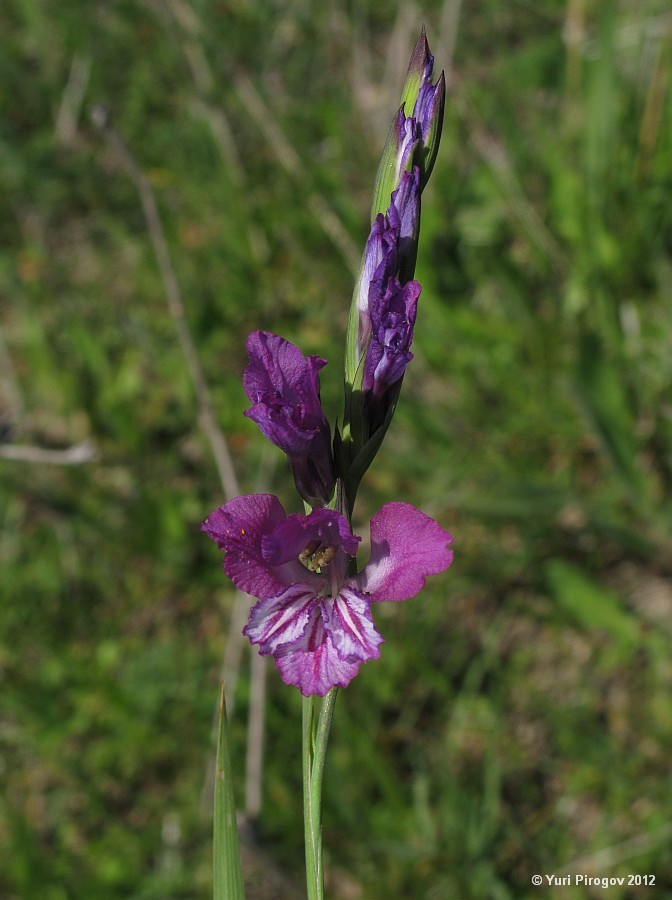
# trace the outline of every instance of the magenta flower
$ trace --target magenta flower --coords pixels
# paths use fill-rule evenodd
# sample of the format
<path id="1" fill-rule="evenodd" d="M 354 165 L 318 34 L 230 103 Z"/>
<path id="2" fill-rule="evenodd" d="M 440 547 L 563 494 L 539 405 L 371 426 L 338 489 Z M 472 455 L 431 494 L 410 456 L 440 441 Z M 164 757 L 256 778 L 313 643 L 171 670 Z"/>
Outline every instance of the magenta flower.
<path id="1" fill-rule="evenodd" d="M 239 496 L 213 512 L 201 527 L 225 553 L 224 570 L 238 588 L 258 598 L 244 632 L 262 655 L 273 655 L 284 683 L 297 686 L 304 696 L 326 694 L 333 686 L 345 687 L 354 677 L 362 663 L 379 657 L 379 646 L 383 641 L 372 620 L 371 603 L 383 601 L 401 601 L 414 596 L 423 588 L 426 576 L 443 571 L 452 563 L 451 536 L 433 520 L 409 504 L 395 502 L 384 505 L 371 519 L 371 554 L 367 566 L 357 575 L 348 574 L 360 540 L 353 535 L 344 517 L 334 510 L 316 509 L 306 516 L 295 514 L 287 516 L 279 500 L 270 494 Z"/>
<path id="2" fill-rule="evenodd" d="M 244 414 L 255 421 L 265 436 L 287 454 L 299 495 L 312 506 L 324 506 L 332 499 L 335 483 L 334 465 L 331 449 L 330 428 L 320 403 L 320 385 L 318 373 L 327 361 L 315 356 L 305 357 L 297 347 L 281 337 L 268 332 L 256 331 L 249 335 L 246 346 L 250 362 L 243 375 L 243 387 L 253 406 Z"/>

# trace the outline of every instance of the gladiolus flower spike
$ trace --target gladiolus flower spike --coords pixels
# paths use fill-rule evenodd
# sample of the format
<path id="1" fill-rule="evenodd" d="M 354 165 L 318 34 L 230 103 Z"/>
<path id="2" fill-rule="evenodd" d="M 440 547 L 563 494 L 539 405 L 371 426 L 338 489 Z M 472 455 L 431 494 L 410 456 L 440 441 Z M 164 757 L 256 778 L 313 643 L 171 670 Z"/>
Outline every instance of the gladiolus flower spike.
<path id="1" fill-rule="evenodd" d="M 246 343 L 249 360 L 242 383 L 252 405 L 244 414 L 255 422 L 266 437 L 286 453 L 298 492 L 305 504 L 307 515 L 287 515 L 277 498 L 266 493 L 235 498 L 213 512 L 202 527 L 225 554 L 224 570 L 238 588 L 257 598 L 244 633 L 263 655 L 272 655 L 284 681 L 299 688 L 304 695 L 326 695 L 333 687 L 348 685 L 363 662 L 378 657 L 381 640 L 370 611 L 374 602 L 409 599 L 420 591 L 427 576 L 443 571 L 451 564 L 450 535 L 425 514 L 403 502 L 386 503 L 371 520 L 371 558 L 358 574 L 355 559 L 360 539 L 353 535 L 349 525 L 359 482 L 377 452 L 393 416 L 405 369 L 413 358 L 411 349 L 421 287 L 413 278 L 420 227 L 421 195 L 438 150 L 445 92 L 443 76 L 432 84 L 433 60 L 423 30 L 410 62 L 399 111 L 394 118 L 377 176 L 371 226 L 351 306 L 346 345 L 345 402 L 342 430 L 336 430 L 332 455 L 330 427 L 321 405 L 319 372 L 327 362 L 317 356 L 305 356 L 295 344 L 267 331 L 253 331 Z"/>

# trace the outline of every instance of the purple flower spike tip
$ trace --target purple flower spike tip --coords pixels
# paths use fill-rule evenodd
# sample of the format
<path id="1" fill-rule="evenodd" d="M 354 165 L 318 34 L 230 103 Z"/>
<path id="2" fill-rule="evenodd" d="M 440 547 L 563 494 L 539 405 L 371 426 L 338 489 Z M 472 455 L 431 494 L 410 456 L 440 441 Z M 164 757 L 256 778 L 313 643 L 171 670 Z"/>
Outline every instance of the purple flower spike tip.
<path id="1" fill-rule="evenodd" d="M 278 336 L 268 332 L 256 331 L 249 335 L 247 343 L 249 362 L 243 377 L 243 387 L 253 406 L 244 414 L 255 421 L 264 435 L 287 454 L 299 495 L 312 506 L 325 506 L 333 496 L 335 481 L 329 425 L 321 406 L 319 394 L 320 386 L 318 372 L 327 362 L 316 356 L 304 356 L 296 346 Z"/>
<path id="2" fill-rule="evenodd" d="M 386 600 L 399 601 L 413 597 L 422 589 L 426 577 L 443 571 L 452 563 L 451 536 L 433 520 L 408 504 L 398 502 L 384 505 L 371 520 L 371 561 L 358 575 L 348 575 L 349 560 L 355 556 L 359 539 L 353 535 L 343 515 L 332 510 L 316 509 L 306 516 L 286 515 L 278 499 L 270 495 L 251 495 L 236 498 L 213 512 L 201 527 L 226 554 L 223 567 L 236 586 L 258 598 L 244 632 L 262 655 L 273 655 L 283 681 L 298 688 L 304 696 L 324 695 L 335 686 L 347 687 L 362 663 L 379 657 L 382 639 L 373 622 L 370 604 Z"/>

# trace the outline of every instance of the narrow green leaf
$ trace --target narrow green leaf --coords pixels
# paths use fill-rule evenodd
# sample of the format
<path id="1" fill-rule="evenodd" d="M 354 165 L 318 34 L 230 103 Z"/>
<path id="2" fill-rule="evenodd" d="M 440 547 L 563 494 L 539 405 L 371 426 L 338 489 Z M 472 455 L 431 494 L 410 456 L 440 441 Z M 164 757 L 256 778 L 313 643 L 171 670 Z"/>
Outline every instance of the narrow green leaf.
<path id="1" fill-rule="evenodd" d="M 628 399 L 622 369 L 607 357 L 603 341 L 597 334 L 589 332 L 581 336 L 577 373 L 577 386 L 585 409 L 606 453 L 623 482 L 641 499 L 646 493 L 646 486 L 636 460 L 637 447 L 635 421 Z"/>
<path id="2" fill-rule="evenodd" d="M 577 568 L 561 560 L 553 560 L 546 566 L 546 576 L 549 587 L 557 602 L 565 608 L 577 624 L 589 630 L 600 630 L 605 632 L 620 645 L 622 650 L 631 651 L 641 639 L 636 618 L 623 609 L 620 598 L 609 590 L 594 582 Z"/>
<path id="3" fill-rule="evenodd" d="M 216 767 L 214 819 L 214 900 L 245 900 L 236 817 L 225 705 L 224 684 L 221 685 L 219 726 Z"/>

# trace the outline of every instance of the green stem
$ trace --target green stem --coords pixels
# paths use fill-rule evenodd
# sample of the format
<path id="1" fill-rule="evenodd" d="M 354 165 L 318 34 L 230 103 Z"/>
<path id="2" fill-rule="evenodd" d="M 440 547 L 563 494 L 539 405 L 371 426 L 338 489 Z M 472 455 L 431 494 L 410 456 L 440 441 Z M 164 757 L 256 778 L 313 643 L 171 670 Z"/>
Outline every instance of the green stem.
<path id="1" fill-rule="evenodd" d="M 304 802 L 304 824 L 307 888 L 308 900 L 323 900 L 323 877 L 321 831 L 321 798 L 323 775 L 328 741 L 335 703 L 338 689 L 334 686 L 322 700 L 319 715 L 316 722 L 315 711 L 316 698 L 311 696 L 303 699 L 303 780 Z"/>

